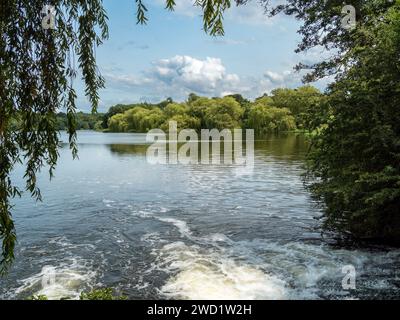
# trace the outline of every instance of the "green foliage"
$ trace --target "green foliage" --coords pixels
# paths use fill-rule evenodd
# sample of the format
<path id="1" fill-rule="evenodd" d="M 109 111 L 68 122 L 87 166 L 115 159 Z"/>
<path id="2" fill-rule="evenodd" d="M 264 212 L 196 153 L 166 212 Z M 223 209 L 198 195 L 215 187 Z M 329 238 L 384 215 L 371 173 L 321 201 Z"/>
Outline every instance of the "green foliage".
<path id="1" fill-rule="evenodd" d="M 288 0 L 283 4 L 274 6 L 270 0 L 261 0 L 265 5 L 266 10 L 272 15 L 276 15 L 280 13 L 284 13 L 295 17 L 303 22 L 303 24 L 298 32 L 302 36 L 302 40 L 299 44 L 295 52 L 305 52 L 313 48 L 324 48 L 330 50 L 329 54 L 329 58 L 314 62 L 303 62 L 298 64 L 296 69 L 300 70 L 303 69 L 311 72 L 307 73 L 303 79 L 307 82 L 311 82 L 325 77 L 335 75 L 338 80 L 347 73 L 348 68 L 352 65 L 354 56 L 352 50 L 356 39 L 363 41 L 364 36 L 362 30 L 368 29 L 374 26 L 376 17 L 381 17 L 387 12 L 388 8 L 395 6 L 398 0 L 389 1 L 387 0 L 353 0 L 349 2 L 356 10 L 356 28 L 348 30 L 343 29 L 342 24 L 342 20 L 343 16 L 341 12 L 345 3 L 341 0 L 329 0 L 325 1 L 319 0 Z"/>
<path id="2" fill-rule="evenodd" d="M 99 75 L 95 57 L 95 47 L 108 37 L 108 31 L 106 23 L 107 17 L 100 0 L 72 1 L 51 1 L 57 11 L 56 22 L 57 30 L 43 30 L 41 24 L 42 18 L 40 10 L 47 2 L 37 0 L 33 6 L 31 1 L 24 0 L 1 1 L 0 14 L 0 192 L 0 237 L 2 244 L 0 263 L 0 273 L 4 274 L 14 258 L 14 250 L 16 235 L 13 220 L 11 216 L 11 199 L 20 195 L 22 191 L 16 187 L 10 177 L 15 165 L 24 159 L 26 190 L 37 200 L 41 199 L 40 191 L 36 184 L 36 174 L 43 166 L 48 166 L 52 177 L 58 158 L 58 147 L 60 143 L 57 128 L 56 114 L 61 107 L 67 112 L 67 128 L 72 151 L 76 156 L 76 109 L 75 105 L 76 95 L 73 85 L 73 81 L 79 69 L 85 84 L 85 93 L 91 104 L 92 110 L 96 111 L 99 102 L 98 89 L 104 86 L 103 78 Z"/>
<path id="3" fill-rule="evenodd" d="M 315 118 L 311 128 L 316 133 L 312 140 L 313 145 L 312 152 L 309 157 L 308 174 L 311 189 L 318 199 L 323 202 L 325 210 L 325 226 L 359 238 L 378 239 L 400 243 L 400 107 L 400 11 L 400 1 L 395 1 L 395 5 L 384 12 L 367 11 L 371 3 L 365 5 L 364 10 L 369 13 L 368 22 L 354 30 L 351 37 L 353 44 L 348 53 L 352 58 L 352 64 L 337 82 L 331 86 L 328 98 L 321 111 L 320 116 Z"/>
<path id="4" fill-rule="evenodd" d="M 323 97 L 322 93 L 314 87 L 310 86 L 304 86 L 296 89 L 276 89 L 272 91 L 272 96 L 263 98 L 264 99 L 271 99 L 271 105 L 280 108 L 287 108 L 292 114 L 296 120 L 296 124 L 298 129 L 302 129 L 306 128 L 308 123 L 313 119 L 314 112 L 318 107 L 322 101 Z"/>
<path id="5" fill-rule="evenodd" d="M 223 98 L 218 98 L 210 99 L 206 105 L 204 116 L 204 122 L 207 128 L 216 128 L 220 130 L 227 128 L 228 129 L 241 128 L 241 123 L 240 123 L 244 110 L 238 102 L 234 98 L 230 97 L 225 97 Z"/>
<path id="6" fill-rule="evenodd" d="M 169 97 L 170 98 L 165 99 L 167 100 L 162 101 L 156 105 L 158 107 L 162 109 L 164 109 L 167 105 L 172 103 L 174 102 L 173 99 Z"/>
<path id="7" fill-rule="evenodd" d="M 80 300 L 125 300 L 128 298 L 125 296 L 118 296 L 114 295 L 113 289 L 109 288 L 104 288 L 102 289 L 97 289 L 87 293 L 82 293 L 80 296 Z"/>
<path id="8" fill-rule="evenodd" d="M 172 104 L 168 104 L 164 110 L 166 116 L 171 117 L 176 115 L 180 115 L 187 114 L 189 110 L 189 108 L 186 104 L 170 103 Z"/>
<path id="9" fill-rule="evenodd" d="M 252 107 L 249 113 L 248 123 L 248 127 L 253 128 L 258 135 L 263 135 L 269 133 L 273 133 L 296 130 L 295 118 L 291 114 L 289 110 L 285 108 L 279 108 L 267 106 L 260 103 L 258 103 Z"/>
<path id="10" fill-rule="evenodd" d="M 188 103 L 190 104 L 192 103 L 199 98 L 200 98 L 199 96 L 194 93 L 190 93 L 188 97 Z"/>
<path id="11" fill-rule="evenodd" d="M 211 99 L 202 97 L 198 97 L 194 99 L 189 99 L 190 103 L 170 103 L 162 110 L 154 105 L 147 108 L 136 106 L 127 110 L 123 113 L 117 114 L 111 117 L 108 123 L 108 130 L 114 132 L 146 132 L 157 127 L 167 131 L 169 126 L 169 121 L 177 121 L 179 129 L 188 128 L 198 130 L 202 128 L 212 128 L 223 129 L 228 128 L 232 129 L 241 127 L 241 122 L 244 110 L 240 104 L 232 97 L 216 98 Z"/>
<path id="12" fill-rule="evenodd" d="M 169 126 L 169 122 L 172 121 L 176 121 L 177 123 L 177 127 L 178 131 L 182 130 L 183 129 L 189 129 L 200 130 L 201 128 L 201 123 L 200 119 L 196 118 L 187 114 L 177 114 L 167 119 L 161 127 L 161 129 L 165 131 L 163 132 L 168 132 Z"/>
<path id="13" fill-rule="evenodd" d="M 228 95 L 224 97 L 229 97 L 234 99 L 243 107 L 250 103 L 250 101 L 246 99 L 240 94 L 230 94 L 232 95 Z"/>
<path id="14" fill-rule="evenodd" d="M 231 129 L 244 127 L 254 129 L 257 134 L 261 134 L 291 131 L 297 129 L 296 118 L 288 108 L 284 107 L 286 105 L 295 110 L 303 110 L 297 114 L 304 123 L 312 122 L 320 113 L 321 105 L 325 98 L 317 89 L 308 86 L 297 89 L 276 89 L 273 96 L 264 95 L 252 102 L 244 98 L 239 94 L 227 96 L 220 98 L 210 98 L 202 97 L 191 94 L 186 103 L 170 103 L 162 109 L 158 108 L 159 104 L 153 105 L 131 105 L 112 107 L 107 114 L 113 114 L 117 110 L 122 113 L 115 114 L 108 120 L 108 130 L 112 132 L 146 132 L 157 127 L 168 132 L 169 121 L 176 121 L 179 129 L 188 128 L 199 130 L 203 128 L 208 129 Z"/>
<path id="15" fill-rule="evenodd" d="M 203 28 L 205 32 L 211 35 L 216 36 L 224 35 L 223 19 L 223 15 L 227 9 L 231 7 L 232 3 L 239 5 L 243 4 L 247 2 L 247 0 L 194 0 L 193 5 L 198 7 L 202 10 L 203 14 Z M 137 23 L 146 24 L 148 20 L 146 14 L 148 10 L 145 5 L 143 0 L 135 0 L 137 7 L 136 17 L 137 19 Z M 166 9 L 172 11 L 173 11 L 177 3 L 173 0 L 166 0 Z"/>
<path id="16" fill-rule="evenodd" d="M 123 113 L 128 110 L 136 106 L 134 105 L 123 105 L 119 104 L 109 108 L 108 112 L 104 114 L 102 124 L 102 126 L 104 129 L 108 128 L 109 121 L 111 118 L 113 116 L 117 114 Z"/>
<path id="17" fill-rule="evenodd" d="M 88 114 L 81 112 L 77 113 L 75 118 L 76 124 L 76 130 L 102 130 L 102 120 L 105 114 L 97 113 L 92 113 Z M 57 113 L 57 130 L 67 130 L 68 123 L 68 119 L 66 113 Z"/>
<path id="18" fill-rule="evenodd" d="M 111 117 L 109 121 L 109 130 L 112 132 L 146 132 L 154 128 L 159 128 L 164 121 L 165 117 L 163 111 L 157 107 L 151 108 L 135 107 L 122 113 L 117 114 Z"/>
<path id="19" fill-rule="evenodd" d="M 87 292 L 82 292 L 80 295 L 80 300 L 127 300 L 127 297 L 123 295 L 119 296 L 114 294 L 114 290 L 111 288 L 104 288 L 100 289 L 95 289 L 91 291 Z M 49 298 L 45 295 L 32 295 L 32 296 L 28 298 L 28 300 L 43 301 L 47 301 L 48 299 Z M 71 299 L 67 297 L 62 299 L 60 300 L 67 300 Z"/>
<path id="20" fill-rule="evenodd" d="M 128 126 L 127 117 L 124 115 L 126 114 L 117 114 L 110 118 L 108 126 L 111 132 L 127 132 L 128 130 L 129 124 Z"/>
<path id="21" fill-rule="evenodd" d="M 45 295 L 34 295 L 30 297 L 29 296 L 28 300 L 41 301 L 47 301 L 48 299 L 49 298 Z"/>

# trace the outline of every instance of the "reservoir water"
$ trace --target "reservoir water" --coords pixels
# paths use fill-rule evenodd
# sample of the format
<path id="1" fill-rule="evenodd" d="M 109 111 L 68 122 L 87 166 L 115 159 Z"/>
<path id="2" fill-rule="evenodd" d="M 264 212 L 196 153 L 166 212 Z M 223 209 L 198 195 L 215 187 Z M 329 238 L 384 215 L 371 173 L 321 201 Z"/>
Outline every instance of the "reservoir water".
<path id="1" fill-rule="evenodd" d="M 70 151 L 65 144 L 60 151 L 60 159 L 54 178 L 50 183 L 46 172 L 41 173 L 39 181 L 44 201 L 36 204 L 28 195 L 15 201 L 14 215 L 18 236 L 15 263 L 10 273 L 0 280 L 0 298 L 25 299 L 33 294 L 44 294 L 53 299 L 65 297 L 77 298 L 81 291 L 101 287 L 111 287 L 133 299 L 359 299 L 400 298 L 400 250 L 384 246 L 364 247 L 345 247 L 337 245 L 334 240 L 320 235 L 317 219 L 321 214 L 303 185 L 301 177 L 307 143 L 301 135 L 272 136 L 255 142 L 255 165 L 252 173 L 234 165 L 151 165 L 146 160 L 145 134 L 114 134 L 81 131 L 79 135 L 79 160 L 73 160 Z M 356 271 L 356 289 L 343 290 L 343 267 L 353 265 Z M 18 168 L 13 176 L 19 180 L 22 172 Z"/>

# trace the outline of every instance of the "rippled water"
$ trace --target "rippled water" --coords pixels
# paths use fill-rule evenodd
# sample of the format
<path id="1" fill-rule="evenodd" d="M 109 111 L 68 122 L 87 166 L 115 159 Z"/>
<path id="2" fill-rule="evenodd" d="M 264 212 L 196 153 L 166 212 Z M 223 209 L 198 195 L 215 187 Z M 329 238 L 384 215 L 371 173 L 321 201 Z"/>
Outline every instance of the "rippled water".
<path id="1" fill-rule="evenodd" d="M 332 245 L 331 239 L 323 239 L 315 229 L 319 212 L 314 206 L 301 181 L 302 165 L 306 148 L 304 137 L 292 135 L 272 137 L 256 142 L 255 167 L 252 173 L 233 166 L 169 165 L 151 165 L 146 162 L 144 136 L 139 134 L 106 134 L 91 132 L 79 132 L 79 161 L 72 161 L 69 148 L 63 147 L 55 178 L 50 184 L 45 174 L 39 179 L 45 202 L 37 204 L 27 197 L 17 201 L 14 213 L 19 237 L 14 268 L 6 278 L 0 279 L 0 295 L 4 298 L 25 298 L 33 294 L 45 294 L 52 298 L 70 297 L 77 298 L 82 290 L 105 286 L 112 287 L 134 299 L 156 298 L 199 299 L 353 299 L 400 298 L 400 274 L 396 271 L 400 260 L 400 250 L 386 247 L 362 248 L 345 248 Z M 346 265 L 353 265 L 357 270 L 356 290 L 342 290 L 342 268 Z M 18 169 L 15 177 L 22 176 Z"/>

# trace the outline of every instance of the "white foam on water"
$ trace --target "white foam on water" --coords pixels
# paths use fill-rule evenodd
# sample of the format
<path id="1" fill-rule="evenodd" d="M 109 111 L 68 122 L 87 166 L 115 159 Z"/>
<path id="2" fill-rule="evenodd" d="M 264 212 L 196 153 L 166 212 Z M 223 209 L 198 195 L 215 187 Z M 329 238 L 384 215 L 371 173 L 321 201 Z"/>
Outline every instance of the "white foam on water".
<path id="1" fill-rule="evenodd" d="M 192 233 L 190 229 L 185 221 L 173 218 L 171 218 L 157 217 L 158 220 L 164 222 L 173 224 L 178 230 L 182 236 L 186 237 L 190 237 Z"/>
<path id="2" fill-rule="evenodd" d="M 164 246 L 159 253 L 161 260 L 159 267 L 169 271 L 172 275 L 162 287 L 160 291 L 166 297 L 173 298 L 195 300 L 206 300 L 210 299 L 221 300 L 246 300 L 267 299 L 271 300 L 284 299 L 286 294 L 285 282 L 274 276 L 266 273 L 262 270 L 248 264 L 236 261 L 229 257 L 225 257 L 221 252 L 215 251 L 207 251 L 203 254 L 198 246 L 188 246 L 181 242 L 176 242 L 171 244 Z"/>
<path id="3" fill-rule="evenodd" d="M 62 298 L 79 299 L 79 297 L 83 287 L 88 287 L 93 281 L 96 275 L 96 272 L 91 270 L 81 261 L 77 259 L 72 259 L 71 263 L 64 263 L 57 266 L 49 265 L 43 266 L 40 272 L 20 281 L 23 284 L 15 290 L 14 294 L 15 296 L 24 295 L 46 295 L 49 300 L 58 300 Z"/>
<path id="4" fill-rule="evenodd" d="M 225 242 L 229 243 L 232 242 L 227 236 L 221 233 L 214 233 L 216 234 L 212 234 L 206 237 L 204 237 L 204 240 L 214 242 L 216 243 L 221 242 Z"/>
<path id="5" fill-rule="evenodd" d="M 259 264 L 263 265 L 268 262 L 268 270 L 275 274 L 280 275 L 290 286 L 287 292 L 287 299 L 320 299 L 330 296 L 342 299 L 352 299 L 355 292 L 342 290 L 342 280 L 345 275 L 341 268 L 346 265 L 351 265 L 355 267 L 357 280 L 361 279 L 362 275 L 368 271 L 368 267 L 372 257 L 377 254 L 373 252 L 364 252 L 357 250 L 333 249 L 323 244 L 317 245 L 293 242 L 281 244 L 259 239 L 259 241 L 235 243 L 236 255 L 240 255 L 246 252 L 251 252 L 252 248 L 258 248 L 259 251 L 254 251 L 252 255 L 261 258 Z M 366 282 L 362 280 L 364 287 Z M 373 287 L 368 285 L 369 289 Z"/>

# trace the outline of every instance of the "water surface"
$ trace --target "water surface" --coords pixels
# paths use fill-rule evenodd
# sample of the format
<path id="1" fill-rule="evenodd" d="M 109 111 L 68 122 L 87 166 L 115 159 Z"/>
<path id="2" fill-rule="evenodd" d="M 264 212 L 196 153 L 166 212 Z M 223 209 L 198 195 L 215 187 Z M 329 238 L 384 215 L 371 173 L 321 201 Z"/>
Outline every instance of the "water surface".
<path id="1" fill-rule="evenodd" d="M 253 173 L 233 165 L 151 165 L 146 162 L 145 136 L 141 134 L 110 134 L 91 132 L 79 132 L 79 160 L 73 161 L 66 144 L 60 151 L 60 159 L 55 178 L 50 183 L 44 172 L 39 180 L 44 199 L 44 203 L 36 203 L 26 196 L 16 202 L 14 213 L 19 240 L 16 252 L 16 261 L 11 273 L 0 281 L 0 295 L 4 298 L 25 298 L 33 294 L 47 294 L 50 298 L 77 297 L 81 291 L 103 286 L 112 287 L 133 299 L 354 299 L 400 298 L 400 275 L 396 274 L 400 258 L 400 251 L 389 247 L 361 248 L 345 248 L 331 245 L 330 239 L 323 239 L 316 229 L 317 221 L 313 218 L 321 216 L 301 182 L 302 166 L 307 145 L 302 135 L 272 136 L 255 143 L 255 165 Z M 342 267 L 353 264 L 357 272 L 356 290 L 342 290 Z M 21 177 L 21 171 L 17 170 L 14 177 Z"/>

